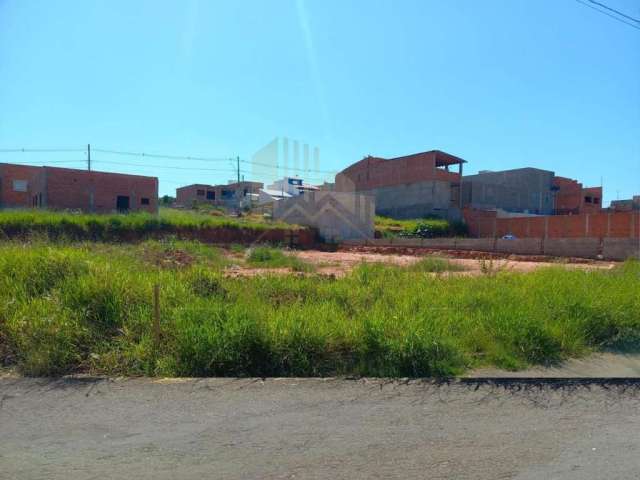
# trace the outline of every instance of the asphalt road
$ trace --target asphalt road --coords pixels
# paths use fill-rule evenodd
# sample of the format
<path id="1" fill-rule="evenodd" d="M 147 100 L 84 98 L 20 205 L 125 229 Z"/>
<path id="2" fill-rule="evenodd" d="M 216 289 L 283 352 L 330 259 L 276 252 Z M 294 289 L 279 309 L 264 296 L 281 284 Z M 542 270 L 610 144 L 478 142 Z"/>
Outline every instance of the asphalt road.
<path id="1" fill-rule="evenodd" d="M 637 479 L 640 471 L 640 385 L 488 384 L 434 384 L 417 381 L 406 383 L 374 380 L 296 379 L 249 380 L 215 379 L 181 381 L 64 379 L 58 380 L 0 378 L 0 478 L 5 479 L 321 479 L 577 479 Z"/>

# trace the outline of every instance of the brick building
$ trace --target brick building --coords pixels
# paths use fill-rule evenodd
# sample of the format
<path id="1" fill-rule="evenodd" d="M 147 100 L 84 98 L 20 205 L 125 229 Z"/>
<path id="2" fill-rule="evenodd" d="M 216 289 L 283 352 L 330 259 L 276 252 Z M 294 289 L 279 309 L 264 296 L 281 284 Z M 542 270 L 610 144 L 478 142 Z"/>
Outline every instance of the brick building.
<path id="1" fill-rule="evenodd" d="M 631 199 L 617 200 L 611 201 L 610 208 L 611 211 L 620 212 L 640 210 L 640 195 L 634 195 Z"/>
<path id="2" fill-rule="evenodd" d="M 156 214 L 158 207 L 158 178 L 152 177 L 42 166 L 30 166 L 0 163 L 0 208 L 40 207 L 54 209 L 78 209 L 89 212 L 105 213 L 119 211 L 147 211 Z"/>
<path id="3" fill-rule="evenodd" d="M 183 206 L 191 206 L 194 202 L 219 206 L 236 206 L 240 203 L 244 203 L 253 195 L 257 195 L 263 187 L 263 183 L 248 181 L 244 181 L 223 185 L 192 184 L 176 189 L 176 204 Z"/>
<path id="4" fill-rule="evenodd" d="M 389 159 L 368 156 L 348 167 L 336 175 L 334 190 L 340 192 L 356 192 L 375 196 L 376 214 L 400 218 L 417 218 L 432 215 L 453 219 L 460 218 L 461 205 L 460 184 L 463 165 L 467 161 L 438 150 Z M 450 171 L 450 167 L 457 167 L 458 172 Z"/>
<path id="5" fill-rule="evenodd" d="M 592 187 L 584 188 L 582 184 L 575 180 L 563 177 L 556 176 L 553 180 L 553 184 L 555 193 L 555 213 L 560 215 L 567 214 L 590 213 L 596 213 L 602 209 L 602 187 Z"/>

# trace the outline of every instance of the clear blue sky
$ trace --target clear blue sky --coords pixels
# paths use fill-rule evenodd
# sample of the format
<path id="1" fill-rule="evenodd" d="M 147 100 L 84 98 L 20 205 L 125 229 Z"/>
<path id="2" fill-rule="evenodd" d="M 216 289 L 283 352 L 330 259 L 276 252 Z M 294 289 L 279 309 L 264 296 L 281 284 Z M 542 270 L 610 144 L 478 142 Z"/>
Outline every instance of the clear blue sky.
<path id="1" fill-rule="evenodd" d="M 640 31 L 601 14 L 573 0 L 300 0 L 212 1 L 102 0 L 0 0 L 0 148 L 82 147 L 91 142 L 93 148 L 250 159 L 253 153 L 276 136 L 287 136 L 319 146 L 323 169 L 338 170 L 368 154 L 391 157 L 438 148 L 468 160 L 467 172 L 528 166 L 549 169 L 592 186 L 604 181 L 605 201 L 640 193 Z M 178 183 L 222 183 L 234 176 L 230 163 L 124 157 L 94 152 L 95 169 L 158 175 L 162 193 L 172 193 Z M 84 160 L 83 151 L 51 154 L 0 154 L 0 161 L 33 162 Z M 640 18 L 640 0 L 601 0 L 610 6 Z M 101 164 L 102 161 L 229 170 L 218 172 Z"/>

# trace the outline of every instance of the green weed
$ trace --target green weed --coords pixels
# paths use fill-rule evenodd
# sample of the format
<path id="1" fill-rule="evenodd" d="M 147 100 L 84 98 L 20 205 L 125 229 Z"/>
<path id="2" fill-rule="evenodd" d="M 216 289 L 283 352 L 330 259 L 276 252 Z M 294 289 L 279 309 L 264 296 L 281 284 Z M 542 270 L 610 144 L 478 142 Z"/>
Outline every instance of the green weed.
<path id="1" fill-rule="evenodd" d="M 282 249 L 273 248 L 273 247 L 260 246 L 249 250 L 247 256 L 247 263 L 252 266 L 266 268 L 289 268 L 297 272 L 310 272 L 314 270 L 314 266 L 301 260 L 293 255 L 284 253 Z"/>
<path id="2" fill-rule="evenodd" d="M 426 259 L 421 267 L 401 268 L 376 264 L 360 265 L 344 278 L 286 275 L 249 278 L 224 278 L 221 265 L 210 260 L 204 246 L 181 244 L 173 245 L 191 253 L 193 261 L 179 268 L 157 268 L 139 255 L 148 245 L 81 244 L 75 245 L 21 244 L 6 242 L 0 245 L 0 358 L 28 375 L 54 375 L 82 371 L 105 374 L 272 376 L 368 375 L 373 376 L 445 376 L 457 374 L 475 366 L 492 365 L 518 370 L 532 364 L 549 364 L 640 338 L 640 262 L 630 262 L 610 271 L 587 271 L 555 267 L 524 274 L 505 271 L 490 277 L 434 276 L 423 273 L 450 267 L 443 259 Z M 255 248 L 247 261 L 280 266 L 293 258 L 277 250 Z M 160 284 L 161 346 L 154 350 L 152 338 L 153 287 Z"/>

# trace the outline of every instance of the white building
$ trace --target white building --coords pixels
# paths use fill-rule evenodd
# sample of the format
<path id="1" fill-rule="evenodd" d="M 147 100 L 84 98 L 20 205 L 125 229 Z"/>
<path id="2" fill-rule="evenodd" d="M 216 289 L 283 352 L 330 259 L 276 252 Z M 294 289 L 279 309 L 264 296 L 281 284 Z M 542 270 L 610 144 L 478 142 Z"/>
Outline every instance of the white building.
<path id="1" fill-rule="evenodd" d="M 320 189 L 316 186 L 304 183 L 303 179 L 296 177 L 284 177 L 283 179 L 277 180 L 271 185 L 259 191 L 259 204 L 261 205 L 282 199 L 301 195 L 309 191 L 316 191 Z"/>

